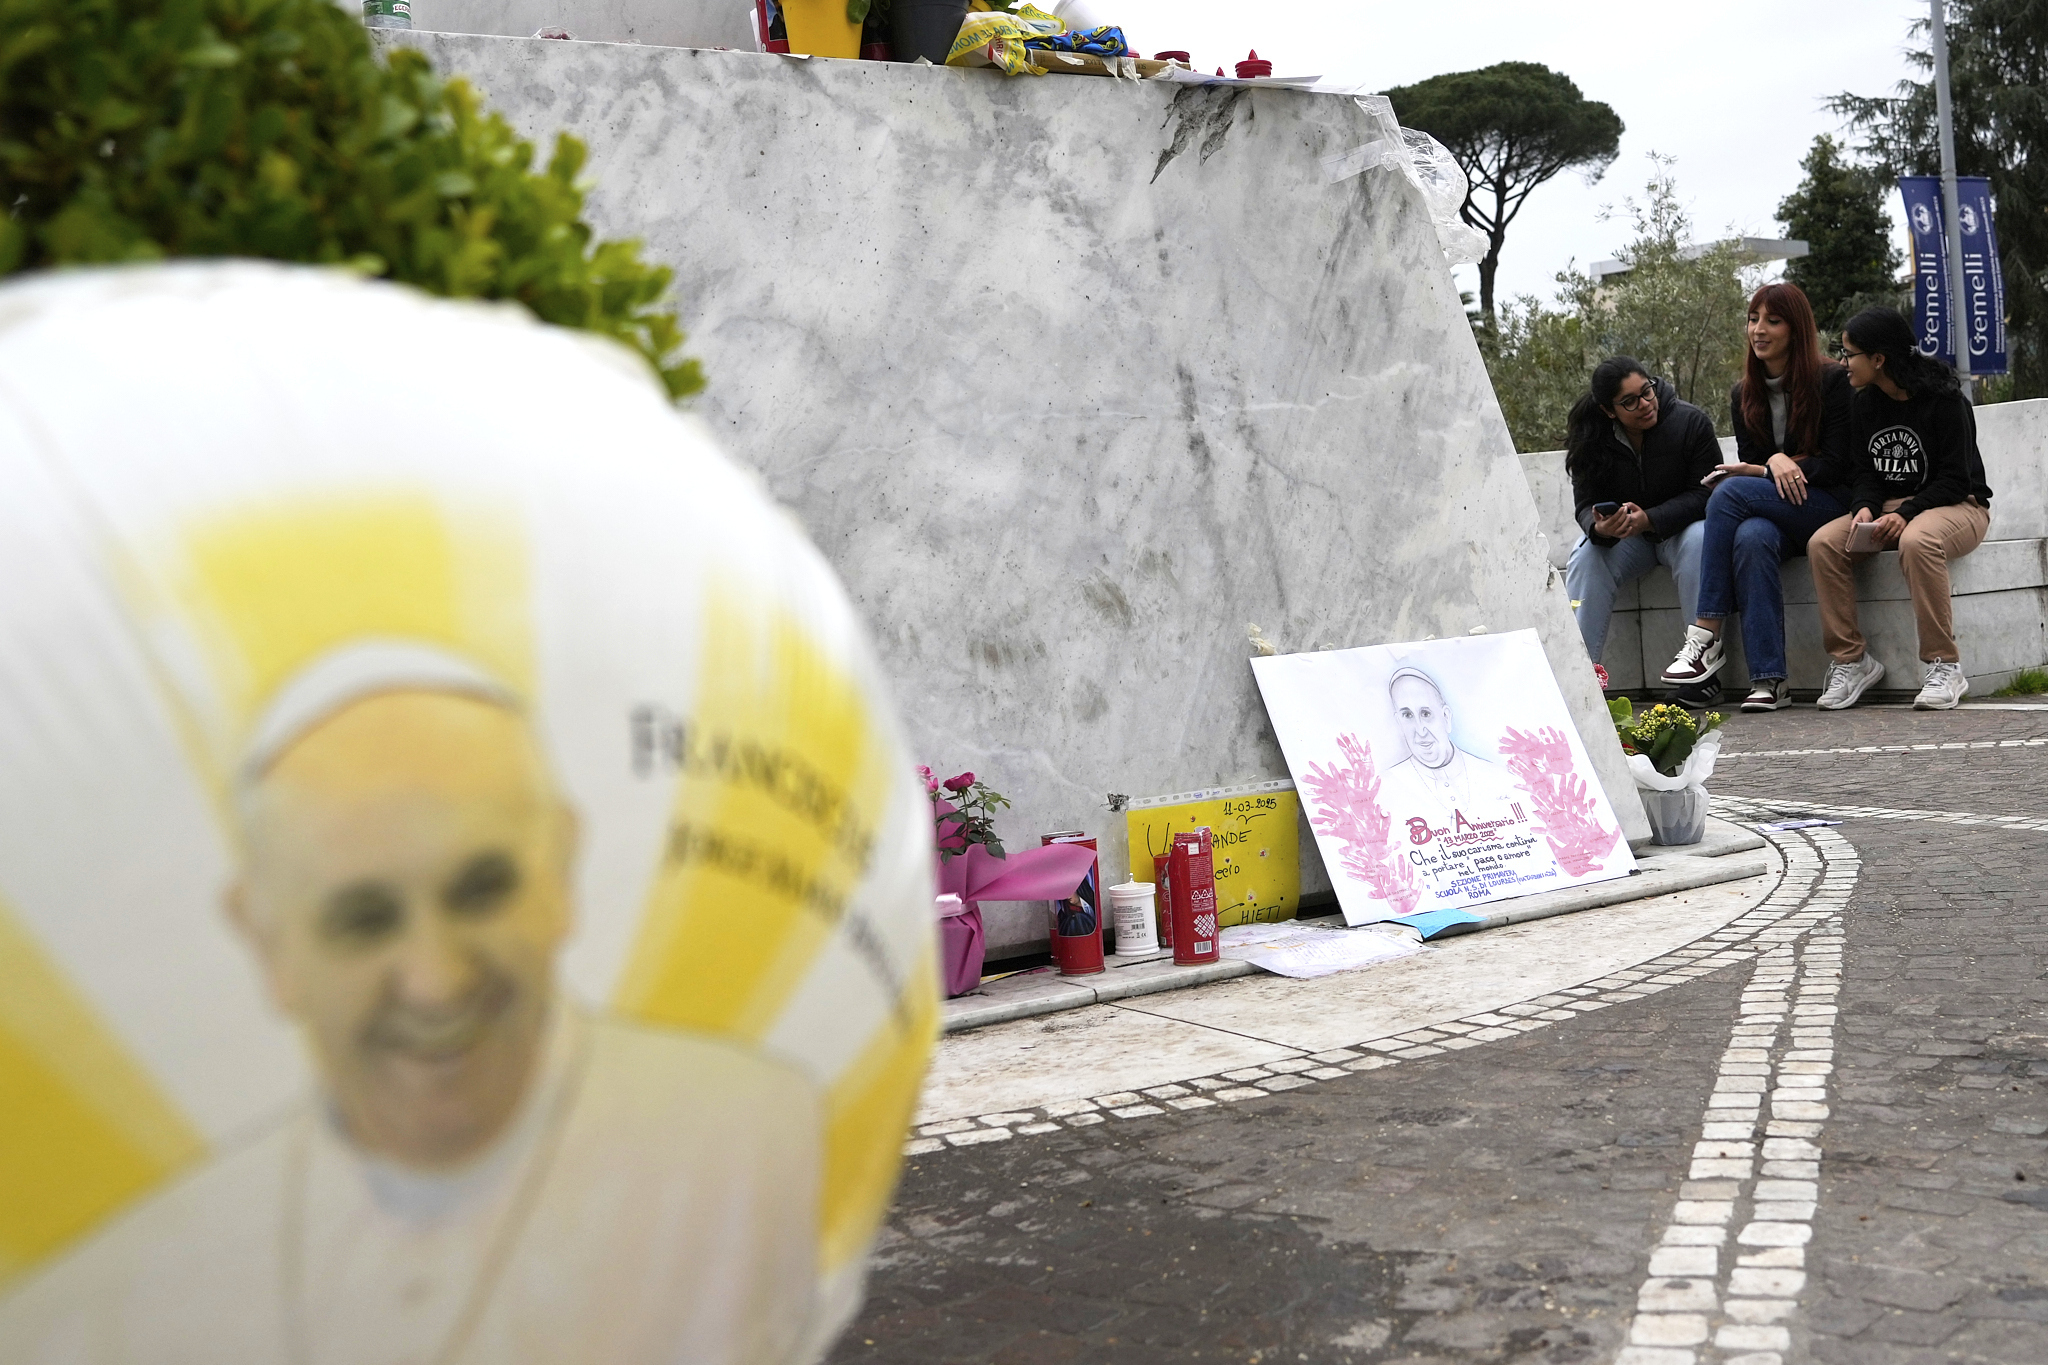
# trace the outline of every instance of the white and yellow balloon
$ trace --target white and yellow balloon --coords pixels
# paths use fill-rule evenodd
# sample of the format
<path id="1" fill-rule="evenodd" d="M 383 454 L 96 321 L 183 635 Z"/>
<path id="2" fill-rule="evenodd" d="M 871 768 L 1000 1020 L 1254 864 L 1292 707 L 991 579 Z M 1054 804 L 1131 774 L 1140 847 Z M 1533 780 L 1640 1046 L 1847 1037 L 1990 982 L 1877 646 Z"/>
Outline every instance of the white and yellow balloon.
<path id="1" fill-rule="evenodd" d="M 0 1355 L 10 1360 L 800 1361 L 820 1354 L 854 1307 L 936 1029 L 929 816 L 861 630 L 834 575 L 796 527 L 621 348 L 490 306 L 451 303 L 329 272 L 235 263 L 81 272 L 0 288 L 0 855 Z"/>

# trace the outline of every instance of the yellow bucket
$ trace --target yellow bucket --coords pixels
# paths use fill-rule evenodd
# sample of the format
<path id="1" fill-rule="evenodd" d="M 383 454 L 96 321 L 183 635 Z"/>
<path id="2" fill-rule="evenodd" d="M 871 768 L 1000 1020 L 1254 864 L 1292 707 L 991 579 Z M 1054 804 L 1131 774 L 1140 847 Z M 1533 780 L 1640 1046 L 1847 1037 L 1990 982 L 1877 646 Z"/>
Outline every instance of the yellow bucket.
<path id="1" fill-rule="evenodd" d="M 862 25 L 848 20 L 845 0 L 780 0 L 791 53 L 854 59 L 860 56 Z"/>

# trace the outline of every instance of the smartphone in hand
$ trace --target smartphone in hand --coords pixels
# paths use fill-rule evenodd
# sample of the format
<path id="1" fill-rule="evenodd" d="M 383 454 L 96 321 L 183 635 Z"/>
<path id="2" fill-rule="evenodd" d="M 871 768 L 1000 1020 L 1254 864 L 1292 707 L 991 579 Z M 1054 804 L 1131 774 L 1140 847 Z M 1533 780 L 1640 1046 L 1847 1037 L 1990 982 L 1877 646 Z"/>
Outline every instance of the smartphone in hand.
<path id="1" fill-rule="evenodd" d="M 1597 519 L 1604 519 L 1611 516 L 1620 509 L 1620 502 L 1610 502 L 1596 503 L 1592 509 Z"/>
<path id="2" fill-rule="evenodd" d="M 1852 526 L 1848 552 L 1852 554 L 1874 553 L 1889 548 L 1878 537 L 1875 521 L 1855 523 Z"/>
<path id="3" fill-rule="evenodd" d="M 1723 479 L 1729 476 L 1732 471 L 1725 467 L 1717 467 L 1704 476 L 1700 481 L 1701 485 L 1710 488 L 1714 486 Z"/>

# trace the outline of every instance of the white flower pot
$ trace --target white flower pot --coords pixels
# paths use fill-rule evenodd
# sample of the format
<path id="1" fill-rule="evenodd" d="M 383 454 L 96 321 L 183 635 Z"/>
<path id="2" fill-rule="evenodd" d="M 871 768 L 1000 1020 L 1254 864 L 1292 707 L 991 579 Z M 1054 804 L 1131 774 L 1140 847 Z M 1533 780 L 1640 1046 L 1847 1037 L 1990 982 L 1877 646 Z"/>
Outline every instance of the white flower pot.
<path id="1" fill-rule="evenodd" d="M 1639 789 L 1639 794 L 1652 829 L 1652 843 L 1662 846 L 1697 844 L 1703 839 L 1709 806 L 1708 794 L 1703 786 L 1692 785 L 1675 790 Z"/>

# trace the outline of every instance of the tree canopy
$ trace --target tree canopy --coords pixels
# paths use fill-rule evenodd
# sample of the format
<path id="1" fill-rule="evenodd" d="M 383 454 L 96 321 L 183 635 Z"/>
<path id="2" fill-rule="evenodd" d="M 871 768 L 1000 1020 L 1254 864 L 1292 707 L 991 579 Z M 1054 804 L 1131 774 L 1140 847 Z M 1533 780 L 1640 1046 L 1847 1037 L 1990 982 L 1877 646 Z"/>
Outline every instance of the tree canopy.
<path id="1" fill-rule="evenodd" d="M 1490 325 L 1495 316 L 1494 281 L 1507 229 L 1533 190 L 1568 169 L 1581 170 L 1596 180 L 1617 156 L 1624 123 L 1608 104 L 1585 99 L 1572 79 L 1533 62 L 1506 62 L 1478 70 L 1445 74 L 1386 92 L 1401 123 L 1436 136 L 1457 158 L 1471 185 L 1460 214 L 1466 223 L 1487 236 L 1489 247 L 1479 264 L 1481 313 Z"/>
<path id="2" fill-rule="evenodd" d="M 1504 304 L 1496 328 L 1478 330 L 1480 347 L 1517 451 L 1555 450 L 1564 444 L 1569 408 L 1586 389 L 1591 368 L 1608 355 L 1630 355 L 1675 386 L 1679 397 L 1704 407 L 1724 435 L 1730 428 L 1727 394 L 1744 365 L 1746 301 L 1759 271 L 1731 241 L 1700 249 L 1691 245 L 1691 227 L 1668 162 L 1658 159 L 1641 198 L 1626 200 L 1636 237 L 1617 254 L 1626 271 L 1599 281 L 1575 269 L 1560 273 L 1554 308 L 1527 294 Z"/>
<path id="3" fill-rule="evenodd" d="M 2008 309 L 2012 397 L 2048 397 L 2048 0 L 1948 0 L 1948 34 L 1958 174 L 1988 177 L 1995 198 L 1996 224 Z M 1936 106 L 1926 20 L 1912 26 L 1921 43 L 1908 57 L 1928 79 L 1902 81 L 1891 97 L 1839 94 L 1829 104 L 1864 136 L 1859 148 L 1884 176 L 1939 173 Z"/>
<path id="4" fill-rule="evenodd" d="M 1850 162 L 1832 136 L 1820 135 L 1801 164 L 1806 178 L 1778 205 L 1777 214 L 1791 236 L 1809 243 L 1809 255 L 1789 261 L 1785 278 L 1805 291 L 1823 333 L 1836 333 L 1856 309 L 1878 302 L 1896 305 L 1899 290 L 1896 277 L 1903 263 L 1884 204 L 1886 184 L 1868 168 Z"/>
<path id="5" fill-rule="evenodd" d="M 673 312 L 662 305 L 672 272 L 642 260 L 637 242 L 593 242 L 577 180 L 586 151 L 574 138 L 559 136 L 545 169 L 533 170 L 534 150 L 460 80 L 442 80 L 415 50 L 376 55 L 359 19 L 327 0 L 0 0 L 0 205 L 0 272 L 198 256 L 250 256 L 348 267 L 445 295 L 517 300 L 545 321 L 607 334 L 642 352 L 677 397 L 702 387 L 697 364 L 678 354 L 683 339 Z"/>

